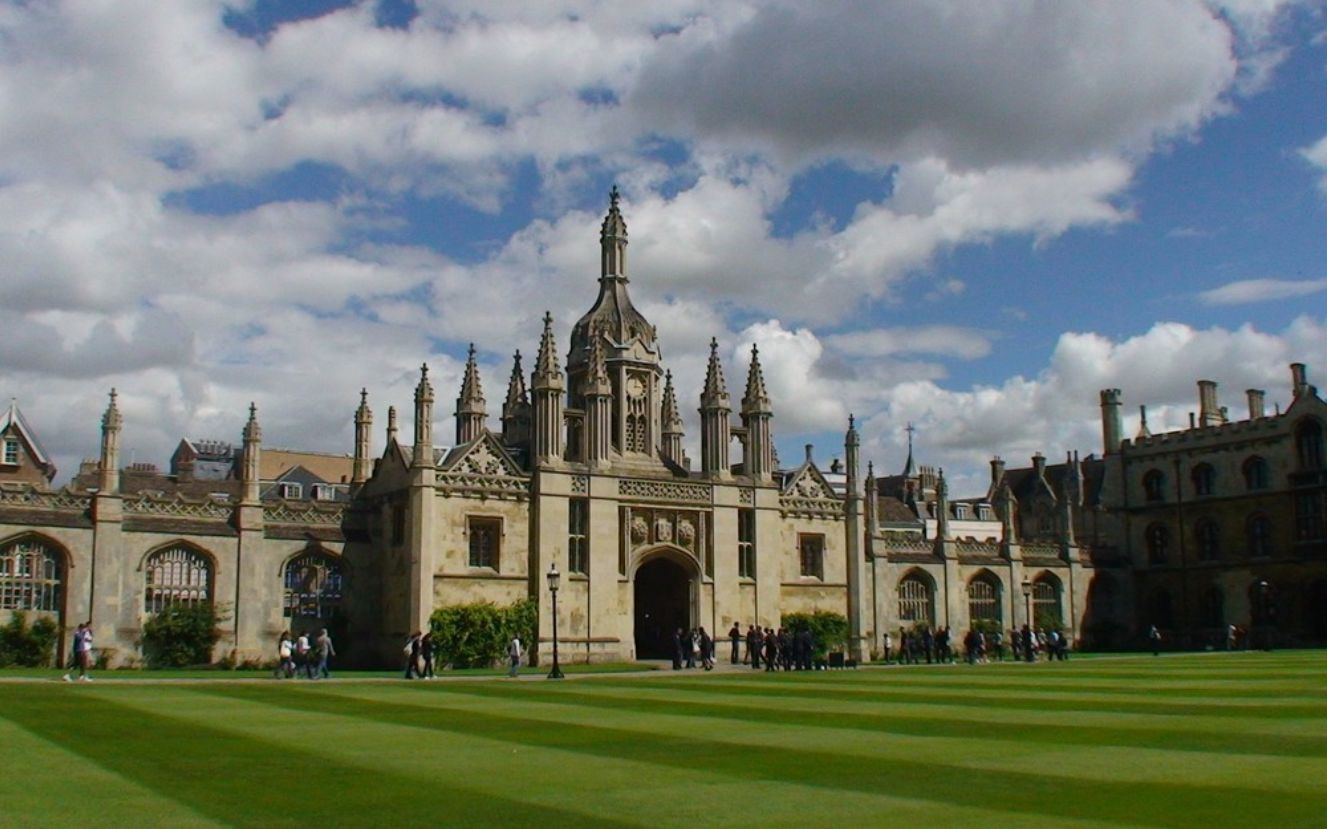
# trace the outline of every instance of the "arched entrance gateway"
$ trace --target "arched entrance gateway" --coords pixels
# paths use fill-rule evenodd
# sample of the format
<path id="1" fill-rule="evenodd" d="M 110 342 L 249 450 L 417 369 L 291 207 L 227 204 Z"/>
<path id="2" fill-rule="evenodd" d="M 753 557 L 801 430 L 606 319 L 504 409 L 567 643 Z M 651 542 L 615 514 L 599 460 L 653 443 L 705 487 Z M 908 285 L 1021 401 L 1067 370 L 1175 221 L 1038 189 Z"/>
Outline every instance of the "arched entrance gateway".
<path id="1" fill-rule="evenodd" d="M 693 625 L 693 589 L 694 567 L 688 567 L 669 554 L 650 557 L 637 568 L 634 579 L 634 627 L 637 658 L 671 658 L 673 654 L 672 635 L 678 628 L 689 630 Z"/>

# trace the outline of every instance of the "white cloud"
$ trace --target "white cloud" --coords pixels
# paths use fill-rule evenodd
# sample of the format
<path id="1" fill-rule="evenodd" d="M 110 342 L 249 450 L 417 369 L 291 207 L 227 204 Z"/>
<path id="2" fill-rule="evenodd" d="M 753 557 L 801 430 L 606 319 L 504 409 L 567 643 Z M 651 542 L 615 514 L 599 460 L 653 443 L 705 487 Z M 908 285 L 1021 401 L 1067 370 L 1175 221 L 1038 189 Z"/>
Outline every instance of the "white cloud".
<path id="1" fill-rule="evenodd" d="M 1301 154 L 1310 164 L 1318 169 L 1323 175 L 1319 182 L 1319 187 L 1327 193 L 1327 136 L 1325 136 L 1312 145 L 1301 150 Z"/>
<path id="2" fill-rule="evenodd" d="M 1211 305 L 1237 305 L 1306 296 L 1327 290 L 1327 279 L 1307 280 L 1253 279 L 1233 282 L 1198 294 L 1202 302 Z"/>

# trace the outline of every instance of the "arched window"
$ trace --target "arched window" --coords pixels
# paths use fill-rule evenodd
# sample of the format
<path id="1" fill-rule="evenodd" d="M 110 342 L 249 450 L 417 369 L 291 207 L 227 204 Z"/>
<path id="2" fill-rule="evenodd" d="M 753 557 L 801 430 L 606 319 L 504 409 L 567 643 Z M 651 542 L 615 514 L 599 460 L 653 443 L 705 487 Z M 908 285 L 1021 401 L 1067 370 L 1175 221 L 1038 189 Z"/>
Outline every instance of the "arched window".
<path id="1" fill-rule="evenodd" d="M 1211 586 L 1204 591 L 1202 598 L 1202 613 L 1203 625 L 1209 627 L 1224 627 L 1224 597 L 1220 588 L 1216 586 Z"/>
<path id="2" fill-rule="evenodd" d="M 343 594 L 343 578 L 340 561 L 335 557 L 320 551 L 311 551 L 291 560 L 285 567 L 283 613 L 285 617 L 329 620 L 339 615 Z"/>
<path id="3" fill-rule="evenodd" d="M 1195 526 L 1195 534 L 1197 546 L 1198 557 L 1200 561 L 1217 561 L 1220 556 L 1220 537 L 1218 525 L 1212 519 L 1200 519 Z"/>
<path id="4" fill-rule="evenodd" d="M 999 627 L 1002 623 L 1002 611 L 1000 597 L 1000 587 L 998 581 L 988 573 L 981 573 L 970 581 L 967 587 L 970 622 L 992 622 Z"/>
<path id="5" fill-rule="evenodd" d="M 145 562 L 145 610 L 149 613 L 157 613 L 169 606 L 178 604 L 193 605 L 212 602 L 212 567 L 209 558 L 190 547 L 179 545 L 159 550 L 151 554 Z"/>
<path id="6" fill-rule="evenodd" d="M 1062 624 L 1060 581 L 1050 574 L 1043 574 L 1034 581 L 1032 594 L 1033 616 L 1035 627 L 1045 630 L 1058 629 Z"/>
<path id="7" fill-rule="evenodd" d="M 1157 469 L 1151 469 L 1144 475 L 1142 483 L 1146 500 L 1151 501 L 1164 501 L 1165 479 L 1164 473 Z"/>
<path id="8" fill-rule="evenodd" d="M 1296 429 L 1296 443 L 1299 462 L 1301 470 L 1317 470 L 1322 468 L 1324 464 L 1323 433 L 1321 424 L 1317 420 L 1309 418 L 1302 421 Z"/>
<path id="9" fill-rule="evenodd" d="M 1155 523 L 1150 525 L 1145 532 L 1145 541 L 1149 564 L 1158 565 L 1166 563 L 1168 553 L 1169 533 L 1165 525 Z"/>
<path id="10" fill-rule="evenodd" d="M 903 577 L 897 588 L 899 608 L 899 622 L 933 625 L 934 621 L 933 611 L 932 588 L 929 581 L 917 573 Z"/>
<path id="11" fill-rule="evenodd" d="M 1253 491 L 1267 489 L 1270 485 L 1270 472 L 1267 462 L 1262 457 L 1254 456 L 1247 459 L 1242 467 L 1247 489 Z"/>
<path id="12" fill-rule="evenodd" d="M 63 555 L 36 539 L 28 538 L 11 542 L 0 549 L 0 610 L 61 612 L 63 603 L 62 576 Z"/>
<path id="13" fill-rule="evenodd" d="M 1247 524 L 1247 549 L 1249 557 L 1265 557 L 1271 555 L 1271 546 L 1272 526 L 1270 521 L 1266 516 L 1259 514 L 1251 517 Z"/>
<path id="14" fill-rule="evenodd" d="M 1215 470 L 1210 464 L 1200 463 L 1193 468 L 1191 473 L 1195 494 L 1199 496 L 1209 496 L 1213 494 L 1215 483 Z"/>

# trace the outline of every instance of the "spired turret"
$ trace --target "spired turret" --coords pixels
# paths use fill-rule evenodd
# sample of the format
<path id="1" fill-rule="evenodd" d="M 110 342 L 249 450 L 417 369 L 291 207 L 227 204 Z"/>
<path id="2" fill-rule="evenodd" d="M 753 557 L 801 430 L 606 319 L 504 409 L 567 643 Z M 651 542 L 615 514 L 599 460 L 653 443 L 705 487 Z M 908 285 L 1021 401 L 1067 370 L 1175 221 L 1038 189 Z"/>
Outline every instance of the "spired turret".
<path id="1" fill-rule="evenodd" d="M 530 440 L 531 418 L 531 409 L 522 368 L 520 351 L 518 349 L 514 355 L 512 371 L 502 411 L 502 427 L 504 443 L 518 447 L 527 445 Z"/>
<path id="2" fill-rule="evenodd" d="M 717 339 L 711 339 L 710 354 L 704 386 L 700 401 L 702 473 L 709 477 L 726 478 L 730 476 L 729 457 L 729 446 L 731 439 L 731 406 L 718 353 Z"/>
<path id="3" fill-rule="evenodd" d="M 744 473 L 758 479 L 767 480 L 771 477 L 773 466 L 772 441 L 770 423 L 772 411 L 759 360 L 758 348 L 753 344 L 745 394 L 742 401 L 741 416 L 746 431 L 744 455 Z"/>
<path id="4" fill-rule="evenodd" d="M 604 371 L 611 388 L 610 447 L 621 456 L 654 457 L 660 442 L 661 379 L 660 354 L 655 329 L 633 305 L 627 291 L 626 256 L 627 230 L 619 205 L 620 196 L 615 186 L 610 194 L 610 206 L 601 228 L 601 274 L 599 278 L 599 293 L 594 304 L 573 327 L 567 364 L 568 406 L 587 411 L 585 390 L 590 379 L 592 350 L 597 344 L 603 348 Z"/>
<path id="5" fill-rule="evenodd" d="M 485 430 L 486 412 L 486 402 L 483 396 L 475 356 L 475 346 L 470 343 L 460 394 L 457 401 L 456 418 L 456 441 L 458 445 L 466 444 L 480 437 Z"/>

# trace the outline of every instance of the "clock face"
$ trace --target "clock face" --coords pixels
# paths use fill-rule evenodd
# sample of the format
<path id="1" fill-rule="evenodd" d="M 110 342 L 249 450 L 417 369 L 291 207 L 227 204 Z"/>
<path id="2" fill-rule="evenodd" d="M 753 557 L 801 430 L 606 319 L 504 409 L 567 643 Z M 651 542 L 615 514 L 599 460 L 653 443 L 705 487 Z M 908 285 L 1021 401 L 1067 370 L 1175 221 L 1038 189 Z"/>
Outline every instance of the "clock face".
<path id="1" fill-rule="evenodd" d="M 627 394 L 633 398 L 638 398 L 644 395 L 645 388 L 642 382 L 637 377 L 632 377 L 627 380 L 626 389 Z"/>

